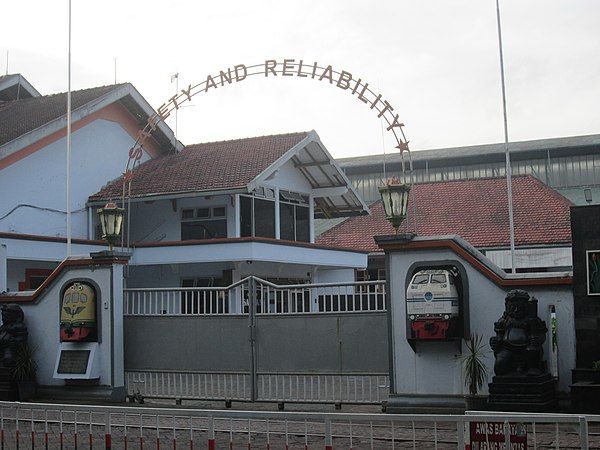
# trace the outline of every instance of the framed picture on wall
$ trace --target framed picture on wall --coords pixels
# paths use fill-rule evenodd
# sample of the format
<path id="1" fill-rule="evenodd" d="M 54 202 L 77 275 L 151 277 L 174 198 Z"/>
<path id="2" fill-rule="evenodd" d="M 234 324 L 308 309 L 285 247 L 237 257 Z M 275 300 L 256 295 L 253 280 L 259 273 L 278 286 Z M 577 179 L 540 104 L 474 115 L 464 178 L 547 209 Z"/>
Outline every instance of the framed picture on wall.
<path id="1" fill-rule="evenodd" d="M 587 270 L 587 291 L 588 295 L 600 295 L 600 250 L 586 250 Z"/>

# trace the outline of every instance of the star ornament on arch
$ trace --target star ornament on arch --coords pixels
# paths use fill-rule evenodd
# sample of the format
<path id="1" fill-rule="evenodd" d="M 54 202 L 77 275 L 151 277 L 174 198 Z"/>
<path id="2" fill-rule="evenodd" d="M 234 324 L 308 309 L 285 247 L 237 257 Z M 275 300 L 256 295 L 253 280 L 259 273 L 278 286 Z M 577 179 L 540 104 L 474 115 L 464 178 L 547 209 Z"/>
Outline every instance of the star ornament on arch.
<path id="1" fill-rule="evenodd" d="M 408 143 L 409 145 L 409 141 L 403 142 L 404 141 L 400 141 L 399 145 L 396 146 L 397 149 L 399 149 L 401 154 L 405 151 L 410 151 L 409 148 Z"/>

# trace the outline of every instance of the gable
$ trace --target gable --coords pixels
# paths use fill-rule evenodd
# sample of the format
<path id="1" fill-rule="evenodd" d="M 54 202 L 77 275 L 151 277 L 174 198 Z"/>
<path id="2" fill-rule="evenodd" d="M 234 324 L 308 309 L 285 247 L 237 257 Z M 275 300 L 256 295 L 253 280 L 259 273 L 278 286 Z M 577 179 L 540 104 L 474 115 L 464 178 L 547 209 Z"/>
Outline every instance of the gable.
<path id="1" fill-rule="evenodd" d="M 57 138 L 65 134 L 66 127 L 67 93 L 57 94 L 23 99 L 0 104 L 0 162 L 11 157 L 29 147 L 53 135 Z M 100 87 L 71 92 L 72 127 L 82 126 L 78 122 L 83 121 L 89 123 L 91 116 L 114 104 L 118 104 L 127 113 L 129 121 L 135 121 L 136 133 L 145 126 L 148 117 L 156 113 L 135 89 L 129 83 L 117 85 Z M 161 121 L 152 135 L 158 147 L 165 151 L 179 148 L 172 131 Z"/>
<path id="2" fill-rule="evenodd" d="M 14 74 L 10 75 L 6 75 L 0 76 L 0 103 L 8 101 L 18 100 L 21 99 L 40 96 L 39 92 L 20 74 Z"/>
<path id="3" fill-rule="evenodd" d="M 181 153 L 165 155 L 140 165 L 133 173 L 131 189 L 131 199 L 144 199 L 192 195 L 196 194 L 213 195 L 227 193 L 250 193 L 262 184 L 287 186 L 301 183 L 296 179 L 279 181 L 280 174 L 292 168 L 302 179 L 304 184 L 308 186 L 315 199 L 317 213 L 330 216 L 367 213 L 368 209 L 356 193 L 351 184 L 321 143 L 316 133 L 312 131 L 206 143 L 187 146 Z M 100 202 L 119 196 L 124 188 L 122 176 L 89 198 L 90 202 Z"/>

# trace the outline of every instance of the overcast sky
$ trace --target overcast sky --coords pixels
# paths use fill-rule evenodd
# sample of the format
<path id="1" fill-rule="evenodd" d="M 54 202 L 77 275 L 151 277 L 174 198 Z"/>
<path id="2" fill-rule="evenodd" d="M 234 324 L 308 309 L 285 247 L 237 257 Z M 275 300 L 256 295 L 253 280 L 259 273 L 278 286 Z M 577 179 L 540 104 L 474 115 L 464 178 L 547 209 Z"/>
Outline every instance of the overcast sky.
<path id="1" fill-rule="evenodd" d="M 504 142 L 495 0 L 301 0 L 237 0 L 209 1 L 107 0 L 100 2 L 72 0 L 72 90 L 110 84 L 117 82 L 131 82 L 155 109 L 175 94 L 176 84 L 171 82 L 171 75 L 179 72 L 179 88 L 195 85 L 237 64 L 263 64 L 266 59 L 292 59 L 352 73 L 354 78 L 360 78 L 392 105 L 404 126 L 412 150 Z M 600 0 L 500 0 L 509 122 L 509 140 L 514 141 L 600 133 Z M 393 139 L 374 111 L 356 97 L 325 80 L 256 76 L 197 95 L 181 109 L 167 121 L 185 144 L 315 129 L 334 158 L 395 152 Z M 0 33 L 0 73 L 21 73 L 43 94 L 67 91 L 68 1 L 22 0 L 3 3 Z"/>

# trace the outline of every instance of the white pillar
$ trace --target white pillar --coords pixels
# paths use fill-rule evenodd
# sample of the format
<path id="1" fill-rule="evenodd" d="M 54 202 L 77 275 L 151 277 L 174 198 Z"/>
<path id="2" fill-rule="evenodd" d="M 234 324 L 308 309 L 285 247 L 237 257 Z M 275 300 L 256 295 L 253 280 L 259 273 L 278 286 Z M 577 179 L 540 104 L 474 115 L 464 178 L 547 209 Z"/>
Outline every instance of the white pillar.
<path id="1" fill-rule="evenodd" d="M 280 239 L 280 205 L 279 188 L 275 186 L 275 239 Z"/>
<path id="2" fill-rule="evenodd" d="M 315 243 L 314 214 L 314 197 L 310 194 L 309 201 L 309 233 L 310 241 L 311 243 Z"/>
<path id="3" fill-rule="evenodd" d="M 108 313 L 112 324 L 110 337 L 113 341 L 112 364 L 112 387 L 117 388 L 125 386 L 124 359 L 123 303 L 124 273 L 125 266 L 120 264 L 112 264 L 112 275 L 111 298 L 109 301 L 109 309 Z"/>

